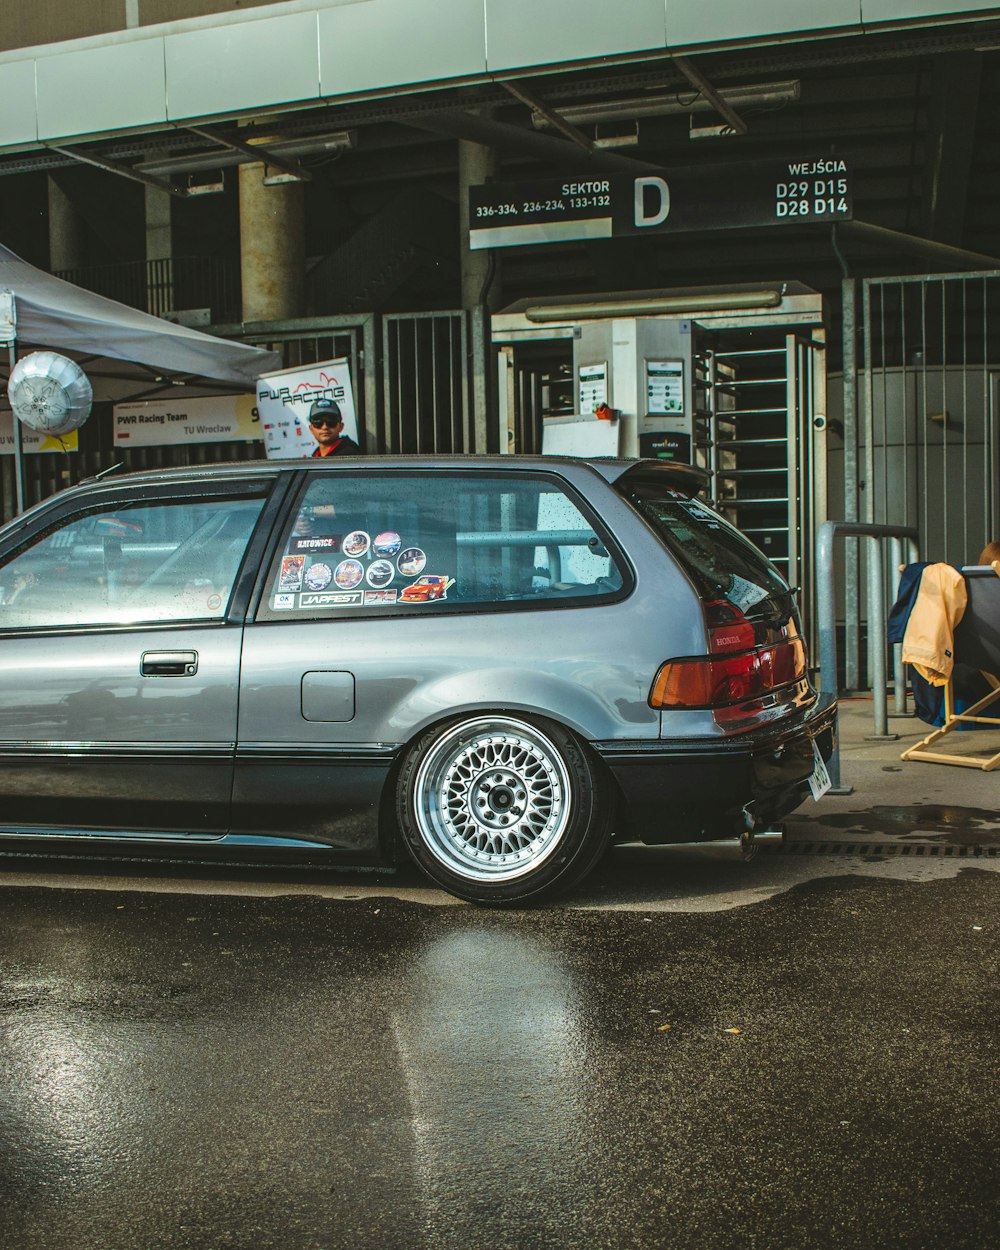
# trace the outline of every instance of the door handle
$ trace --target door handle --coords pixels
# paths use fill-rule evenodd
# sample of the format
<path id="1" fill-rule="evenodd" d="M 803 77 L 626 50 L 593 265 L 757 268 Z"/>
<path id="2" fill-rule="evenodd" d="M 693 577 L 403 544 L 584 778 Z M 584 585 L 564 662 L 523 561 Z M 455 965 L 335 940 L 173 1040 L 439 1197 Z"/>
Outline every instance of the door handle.
<path id="1" fill-rule="evenodd" d="M 140 674 L 146 676 L 192 676 L 198 672 L 198 653 L 194 651 L 147 651 L 142 654 L 140 664 Z"/>

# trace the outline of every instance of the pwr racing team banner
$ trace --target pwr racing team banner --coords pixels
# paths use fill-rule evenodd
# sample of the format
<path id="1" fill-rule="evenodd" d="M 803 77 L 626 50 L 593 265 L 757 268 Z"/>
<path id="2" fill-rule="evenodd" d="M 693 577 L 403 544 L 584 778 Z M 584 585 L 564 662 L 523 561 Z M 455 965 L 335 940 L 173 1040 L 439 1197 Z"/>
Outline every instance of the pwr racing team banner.
<path id="1" fill-rule="evenodd" d="M 114 446 L 124 448 L 234 441 L 252 441 L 262 438 L 261 427 L 251 394 L 157 400 L 115 404 L 113 410 Z"/>
<path id="2" fill-rule="evenodd" d="M 470 187 L 470 245 L 471 249 L 690 231 L 704 231 L 751 226 L 799 225 L 847 220 L 853 216 L 851 181 L 847 163 L 841 158 L 794 160 L 764 160 L 748 164 L 711 165 L 647 175 L 550 180 L 517 184 L 493 184 Z"/>
<path id="3" fill-rule="evenodd" d="M 344 423 L 344 434 L 358 442 L 357 419 L 348 360 L 336 359 L 264 375 L 258 380 L 256 396 L 267 458 L 311 458 L 318 446 L 309 428 L 308 413 L 312 403 L 321 398 L 334 399 L 339 406 Z"/>

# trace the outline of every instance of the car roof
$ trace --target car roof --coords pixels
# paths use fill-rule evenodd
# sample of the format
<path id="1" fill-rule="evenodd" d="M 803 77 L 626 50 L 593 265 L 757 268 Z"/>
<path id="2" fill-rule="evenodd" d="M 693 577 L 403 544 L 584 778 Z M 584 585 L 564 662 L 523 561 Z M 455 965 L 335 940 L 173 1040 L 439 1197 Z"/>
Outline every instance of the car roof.
<path id="1" fill-rule="evenodd" d="M 405 455 L 393 454 L 240 461 L 229 461 L 198 465 L 177 466 L 117 472 L 112 469 L 82 481 L 70 489 L 74 491 L 91 486 L 98 481 L 139 485 L 144 482 L 193 481 L 217 477 L 252 476 L 307 470 L 333 473 L 359 467 L 398 470 L 432 469 L 555 470 L 586 466 L 611 483 L 626 474 L 640 470 L 675 479 L 689 488 L 705 478 L 704 472 L 691 466 L 658 460 L 617 457 L 581 457 L 538 455 L 465 454 L 461 455 Z"/>
<path id="2" fill-rule="evenodd" d="M 168 483 L 209 484 L 214 480 L 250 479 L 302 471 L 332 473 L 361 468 L 395 471 L 438 469 L 555 472 L 584 467 L 612 485 L 627 476 L 666 485 L 695 495 L 706 483 L 709 477 L 704 471 L 690 466 L 655 460 L 620 458 L 508 455 L 394 455 L 234 461 L 118 472 L 116 466 L 57 493 L 10 519 L 0 530 L 19 529 L 36 513 L 46 508 L 57 498 L 66 501 L 90 495 L 95 487 L 112 490 L 120 486 L 138 488 Z"/>

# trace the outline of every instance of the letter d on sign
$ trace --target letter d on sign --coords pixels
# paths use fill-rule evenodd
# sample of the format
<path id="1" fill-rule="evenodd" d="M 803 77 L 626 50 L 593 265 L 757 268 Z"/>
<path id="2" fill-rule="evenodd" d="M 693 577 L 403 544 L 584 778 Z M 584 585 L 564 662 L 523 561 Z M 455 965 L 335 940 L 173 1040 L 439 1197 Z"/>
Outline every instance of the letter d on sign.
<path id="1" fill-rule="evenodd" d="M 667 218 L 670 210 L 670 193 L 668 183 L 660 177 L 650 176 L 635 178 L 634 191 L 635 227 L 647 227 L 659 225 Z M 659 206 L 653 214 L 647 215 L 645 211 L 645 193 L 647 188 L 656 193 Z"/>

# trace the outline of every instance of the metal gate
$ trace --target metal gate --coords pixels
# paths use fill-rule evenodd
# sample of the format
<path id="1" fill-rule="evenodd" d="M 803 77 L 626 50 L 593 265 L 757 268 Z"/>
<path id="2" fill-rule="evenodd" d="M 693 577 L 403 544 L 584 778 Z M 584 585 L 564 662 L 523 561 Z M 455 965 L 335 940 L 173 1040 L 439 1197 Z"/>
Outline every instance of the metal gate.
<path id="1" fill-rule="evenodd" d="M 807 621 L 812 621 L 814 594 L 811 556 L 818 526 L 826 517 L 826 456 L 824 419 L 816 398 L 824 393 L 825 344 L 815 332 L 791 331 L 778 327 L 745 332 L 732 331 L 711 333 L 706 347 L 696 356 L 696 395 L 700 396 L 701 414 L 696 413 L 695 442 L 701 445 L 710 477 L 710 495 L 716 506 L 782 570 L 791 585 L 799 587 Z"/>
<path id="2" fill-rule="evenodd" d="M 860 441 L 863 452 L 860 480 L 865 521 L 910 526 L 919 530 L 921 550 L 928 559 L 962 563 L 975 559 L 985 542 L 997 536 L 996 429 L 996 389 L 1000 371 L 1000 273 L 986 272 L 943 276 L 865 279 L 862 285 L 862 370 L 859 389 Z"/>
<path id="3" fill-rule="evenodd" d="M 1000 536 L 999 494 L 997 484 L 997 387 L 1000 376 L 1000 272 L 987 272 L 871 278 L 843 285 L 844 409 L 843 519 L 917 529 L 922 559 L 960 564 L 974 562 L 986 542 Z M 864 619 L 864 579 L 858 556 L 848 545 L 845 562 L 846 686 L 860 687 L 860 621 Z"/>
<path id="4" fill-rule="evenodd" d="M 383 315 L 382 320 L 382 351 L 383 409 L 378 444 L 380 451 L 409 453 L 444 453 L 487 452 L 489 448 L 486 413 L 487 393 L 487 328 L 482 308 L 466 310 Z"/>

